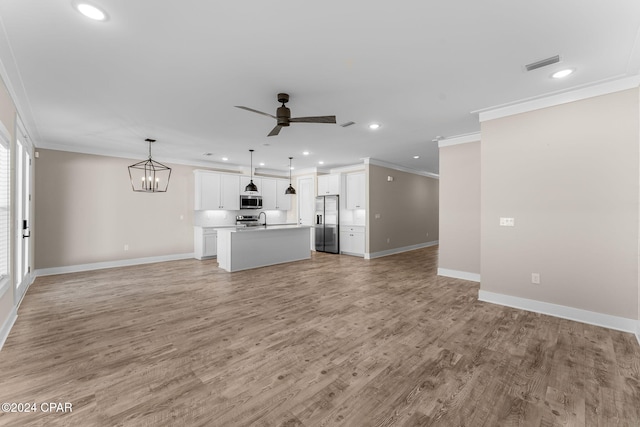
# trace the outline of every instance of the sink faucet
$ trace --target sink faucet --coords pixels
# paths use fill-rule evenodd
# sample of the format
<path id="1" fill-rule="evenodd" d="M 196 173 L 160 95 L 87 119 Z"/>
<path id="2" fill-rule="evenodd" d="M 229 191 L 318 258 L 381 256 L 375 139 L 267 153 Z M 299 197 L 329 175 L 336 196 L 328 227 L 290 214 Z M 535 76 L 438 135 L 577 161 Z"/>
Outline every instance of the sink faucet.
<path id="1" fill-rule="evenodd" d="M 267 224 L 267 220 L 266 213 L 263 211 L 259 213 L 258 220 L 259 222 L 261 215 L 265 214 L 264 215 L 264 222 L 263 224 L 266 228 Z"/>

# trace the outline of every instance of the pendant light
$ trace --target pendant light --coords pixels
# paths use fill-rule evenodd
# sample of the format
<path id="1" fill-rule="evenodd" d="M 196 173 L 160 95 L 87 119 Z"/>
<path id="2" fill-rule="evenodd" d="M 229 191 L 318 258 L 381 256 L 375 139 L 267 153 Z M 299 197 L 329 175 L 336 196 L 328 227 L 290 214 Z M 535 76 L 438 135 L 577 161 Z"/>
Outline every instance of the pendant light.
<path id="1" fill-rule="evenodd" d="M 167 190 L 172 169 L 152 159 L 151 150 L 151 144 L 156 141 L 153 139 L 145 139 L 149 146 L 149 154 L 148 159 L 134 164 L 128 167 L 132 188 L 136 192 L 147 192 L 151 193 L 160 192 L 166 192 Z"/>
<path id="2" fill-rule="evenodd" d="M 294 195 L 296 194 L 296 190 L 292 187 L 291 182 L 291 169 L 292 171 L 291 162 L 293 158 L 294 157 L 289 157 L 289 162 L 290 160 L 289 167 L 289 173 L 290 183 L 289 187 L 285 190 L 285 195 Z"/>
<path id="3" fill-rule="evenodd" d="M 257 186 L 253 183 L 252 176 L 253 172 L 252 161 L 252 155 L 254 150 L 252 149 L 250 149 L 251 157 L 251 168 L 250 173 L 251 175 L 250 182 L 245 188 L 245 192 L 258 192 L 258 190 Z"/>

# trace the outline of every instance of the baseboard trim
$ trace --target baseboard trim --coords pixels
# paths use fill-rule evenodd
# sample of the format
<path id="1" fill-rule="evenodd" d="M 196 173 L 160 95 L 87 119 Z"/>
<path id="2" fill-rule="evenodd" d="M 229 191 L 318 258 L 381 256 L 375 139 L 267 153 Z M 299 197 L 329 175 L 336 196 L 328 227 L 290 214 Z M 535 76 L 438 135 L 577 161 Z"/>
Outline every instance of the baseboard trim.
<path id="1" fill-rule="evenodd" d="M 636 331 L 636 335 L 635 333 L 639 346 L 640 344 L 640 320 L 638 320 L 637 322 Z"/>
<path id="2" fill-rule="evenodd" d="M 480 290 L 477 298 L 481 301 L 506 306 L 575 321 L 625 332 L 634 333 L 636 328 L 636 320 L 594 312 L 576 308 L 506 295 Z"/>
<path id="3" fill-rule="evenodd" d="M 371 253 L 365 253 L 364 256 L 365 259 L 372 259 L 405 252 L 423 248 L 438 245 L 439 241 L 437 240 L 435 241 L 427 242 L 393 249 Z"/>
<path id="4" fill-rule="evenodd" d="M 15 306 L 10 312 L 8 317 L 5 321 L 0 330 L 0 351 L 1 351 L 5 342 L 8 337 L 11 330 L 17 318 L 17 312 Z"/>
<path id="5" fill-rule="evenodd" d="M 35 271 L 35 276 L 44 276 L 87 271 L 119 267 L 138 265 L 161 262 L 187 259 L 194 258 L 194 253 L 186 253 L 184 254 L 177 254 L 158 256 L 130 259 L 92 263 L 68 266 L 37 269 Z"/>
<path id="6" fill-rule="evenodd" d="M 481 280 L 481 274 L 462 271 L 447 269 L 441 268 L 437 268 L 437 275 L 442 276 L 465 280 L 477 282 L 479 283 Z"/>

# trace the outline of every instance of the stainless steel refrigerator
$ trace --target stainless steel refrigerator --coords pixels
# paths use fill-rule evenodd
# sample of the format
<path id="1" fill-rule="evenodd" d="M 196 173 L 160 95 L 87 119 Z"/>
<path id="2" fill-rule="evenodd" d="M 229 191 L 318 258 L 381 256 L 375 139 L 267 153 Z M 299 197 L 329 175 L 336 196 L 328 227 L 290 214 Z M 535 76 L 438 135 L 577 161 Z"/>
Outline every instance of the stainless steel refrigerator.
<path id="1" fill-rule="evenodd" d="M 315 221 L 314 227 L 315 231 L 315 247 L 316 251 L 334 253 L 339 253 L 339 196 L 335 195 L 329 196 L 316 196 Z"/>

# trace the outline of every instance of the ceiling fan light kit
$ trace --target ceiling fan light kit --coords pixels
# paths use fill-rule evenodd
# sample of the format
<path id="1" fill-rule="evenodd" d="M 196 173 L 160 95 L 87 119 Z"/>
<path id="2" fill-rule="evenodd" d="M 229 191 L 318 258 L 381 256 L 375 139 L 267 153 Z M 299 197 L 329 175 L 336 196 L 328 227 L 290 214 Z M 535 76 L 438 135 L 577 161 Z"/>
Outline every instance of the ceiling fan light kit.
<path id="1" fill-rule="evenodd" d="M 149 154 L 148 159 L 134 164 L 128 167 L 132 188 L 134 192 L 141 192 L 154 193 L 167 191 L 172 169 L 165 165 L 152 159 L 151 150 L 151 144 L 156 141 L 153 139 L 145 139 L 149 146 Z"/>
<path id="2" fill-rule="evenodd" d="M 276 126 L 271 131 L 267 136 L 275 136 L 279 134 L 280 130 L 284 127 L 288 127 L 292 123 L 321 123 L 336 124 L 336 116 L 322 116 L 302 117 L 292 118 L 290 109 L 284 105 L 289 101 L 289 95 L 285 93 L 280 93 L 277 95 L 277 99 L 282 105 L 276 109 L 276 116 L 244 106 L 235 106 L 238 108 L 274 118 L 277 122 Z"/>

